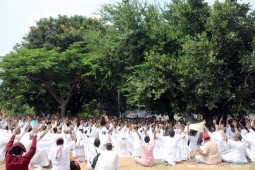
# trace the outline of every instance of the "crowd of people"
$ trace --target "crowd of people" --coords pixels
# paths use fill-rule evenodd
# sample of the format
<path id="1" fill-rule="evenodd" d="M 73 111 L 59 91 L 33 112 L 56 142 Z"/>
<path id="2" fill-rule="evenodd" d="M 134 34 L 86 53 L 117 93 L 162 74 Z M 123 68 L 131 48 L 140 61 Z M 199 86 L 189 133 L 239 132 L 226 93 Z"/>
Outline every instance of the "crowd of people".
<path id="1" fill-rule="evenodd" d="M 191 160 L 190 155 L 192 151 L 196 151 L 195 161 L 201 163 L 218 165 L 223 162 L 246 163 L 250 161 L 255 161 L 255 126 L 254 117 L 244 118 L 242 120 L 232 119 L 223 120 L 222 118 L 212 120 L 212 127 L 207 127 L 208 123 L 204 121 L 197 123 L 184 122 L 180 120 L 176 121 L 149 119 L 123 119 L 110 118 L 104 113 L 101 118 L 80 119 L 76 117 L 62 119 L 57 116 L 42 117 L 28 116 L 9 117 L 3 116 L 0 117 L 0 159 L 1 163 L 6 163 L 6 170 L 12 170 L 19 167 L 19 170 L 27 170 L 30 165 L 39 170 L 45 167 L 50 167 L 54 170 L 69 170 L 73 163 L 85 162 L 89 170 L 93 169 L 100 170 L 120 170 L 120 162 L 119 158 L 128 157 L 134 157 L 135 161 L 142 166 L 149 167 L 153 167 L 155 159 L 160 159 L 165 166 L 173 166 L 178 162 Z"/>

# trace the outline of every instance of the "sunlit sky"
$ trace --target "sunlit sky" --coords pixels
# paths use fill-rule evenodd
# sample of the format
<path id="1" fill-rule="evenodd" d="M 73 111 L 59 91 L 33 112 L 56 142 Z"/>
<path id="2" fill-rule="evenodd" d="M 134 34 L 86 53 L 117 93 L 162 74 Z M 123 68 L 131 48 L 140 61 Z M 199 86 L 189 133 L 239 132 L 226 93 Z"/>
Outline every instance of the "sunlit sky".
<path id="1" fill-rule="evenodd" d="M 0 57 L 10 52 L 15 44 L 21 42 L 23 37 L 29 32 L 29 28 L 35 25 L 40 18 L 53 16 L 57 18 L 58 14 L 71 16 L 74 15 L 82 15 L 88 17 L 92 17 L 96 14 L 103 4 L 109 3 L 113 3 L 122 0 L 0 0 L 0 24 L 1 22 L 0 31 Z M 239 2 L 248 3 L 252 4 L 252 9 L 255 9 L 255 0 L 243 0 Z M 215 1 L 213 0 L 206 0 L 211 4 Z M 168 1 L 169 0 L 163 0 Z"/>

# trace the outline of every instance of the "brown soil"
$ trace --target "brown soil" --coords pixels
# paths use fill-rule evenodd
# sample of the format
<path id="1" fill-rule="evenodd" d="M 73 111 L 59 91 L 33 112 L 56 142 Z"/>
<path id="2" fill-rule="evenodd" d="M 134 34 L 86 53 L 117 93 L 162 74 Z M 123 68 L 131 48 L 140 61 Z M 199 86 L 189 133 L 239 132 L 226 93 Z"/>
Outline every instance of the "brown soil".
<path id="1" fill-rule="evenodd" d="M 212 165 L 208 165 L 196 163 L 194 162 L 194 156 L 192 156 L 192 158 L 193 160 L 189 161 L 185 161 L 178 163 L 174 166 L 164 166 L 160 160 L 155 160 L 154 166 L 152 167 L 143 167 L 137 164 L 134 160 L 134 158 L 121 158 L 120 160 L 121 170 L 205 170 L 209 169 L 214 170 L 255 170 L 255 162 L 251 163 L 243 164 L 236 164 L 224 163 L 220 165 L 216 166 Z M 87 170 L 85 162 L 80 164 L 82 170 Z M 5 170 L 5 167 L 3 163 L 1 166 L 0 164 L 0 170 Z M 32 168 L 30 168 L 30 170 L 35 170 Z M 47 168 L 43 170 L 50 170 Z"/>

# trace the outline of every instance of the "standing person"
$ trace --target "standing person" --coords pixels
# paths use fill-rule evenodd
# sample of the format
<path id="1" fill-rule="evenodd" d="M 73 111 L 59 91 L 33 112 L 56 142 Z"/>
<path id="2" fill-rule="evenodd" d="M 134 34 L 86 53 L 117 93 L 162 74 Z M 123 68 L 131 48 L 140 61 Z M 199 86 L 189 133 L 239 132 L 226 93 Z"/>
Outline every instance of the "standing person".
<path id="1" fill-rule="evenodd" d="M 75 143 L 77 140 L 76 136 L 74 132 L 71 133 L 72 142 L 68 143 L 69 144 L 64 144 L 64 140 L 62 137 L 57 139 L 56 142 L 57 147 L 52 149 L 50 152 L 49 159 L 51 160 L 52 164 L 52 170 L 70 170 L 70 154 L 71 150 L 75 145 Z"/>
<path id="2" fill-rule="evenodd" d="M 6 147 L 6 153 L 5 157 L 6 161 L 6 170 L 17 170 L 15 169 L 22 170 L 28 170 L 28 166 L 30 162 L 30 161 L 34 155 L 36 150 L 36 144 L 37 138 L 38 126 L 34 127 L 32 135 L 33 136 L 32 143 L 30 150 L 23 156 L 23 153 L 27 152 L 23 144 L 19 142 L 14 143 L 14 141 L 15 137 L 20 130 L 19 127 L 15 129 L 13 134 L 11 138 Z"/>
<path id="3" fill-rule="evenodd" d="M 152 167 L 154 163 L 154 157 L 153 152 L 155 145 L 156 133 L 155 129 L 154 132 L 153 132 L 154 134 L 154 138 L 150 144 L 149 141 L 150 143 L 150 138 L 149 136 L 145 136 L 144 139 L 144 143 L 141 139 L 141 135 L 138 132 L 136 128 L 136 132 L 138 136 L 141 141 L 141 158 L 135 157 L 135 161 L 143 166 L 148 167 Z"/>
<path id="4" fill-rule="evenodd" d="M 201 147 L 201 151 L 200 149 L 196 150 L 199 152 L 199 155 L 196 155 L 195 158 L 196 162 L 198 162 L 208 164 L 219 164 L 221 163 L 221 159 L 220 154 L 218 150 L 217 143 L 214 141 L 210 141 L 210 137 L 208 133 L 204 133 L 202 139 L 204 141 L 204 145 Z"/>
<path id="5" fill-rule="evenodd" d="M 95 169 L 96 170 L 120 170 L 120 164 L 118 154 L 114 151 L 112 149 L 112 145 L 111 143 L 107 143 L 106 146 L 106 150 L 103 150 L 100 155 L 97 162 Z"/>

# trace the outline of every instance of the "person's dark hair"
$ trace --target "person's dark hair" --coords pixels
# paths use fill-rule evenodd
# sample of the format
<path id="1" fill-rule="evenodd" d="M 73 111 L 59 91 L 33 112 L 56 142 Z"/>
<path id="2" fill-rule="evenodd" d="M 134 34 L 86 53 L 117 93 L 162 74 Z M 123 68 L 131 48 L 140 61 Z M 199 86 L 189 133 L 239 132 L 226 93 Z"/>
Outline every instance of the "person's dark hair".
<path id="1" fill-rule="evenodd" d="M 32 127 L 30 126 L 28 130 L 28 132 L 31 132 L 32 131 Z"/>
<path id="2" fill-rule="evenodd" d="M 54 127 L 53 130 L 53 131 L 56 135 L 57 131 L 57 127 Z"/>
<path id="3" fill-rule="evenodd" d="M 100 123 L 101 126 L 105 126 L 106 124 L 105 118 L 102 116 Z"/>
<path id="4" fill-rule="evenodd" d="M 242 140 L 242 138 L 241 134 L 236 134 L 237 139 L 240 141 Z"/>
<path id="5" fill-rule="evenodd" d="M 101 146 L 100 145 L 100 140 L 97 138 L 95 138 L 94 142 L 94 146 L 97 147 Z"/>
<path id="6" fill-rule="evenodd" d="M 174 137 L 175 133 L 175 131 L 170 131 L 169 134 L 170 137 Z"/>
<path id="7" fill-rule="evenodd" d="M 56 141 L 57 146 L 62 145 L 64 144 L 64 140 L 61 138 Z"/>
<path id="8" fill-rule="evenodd" d="M 192 130 L 191 128 L 190 133 L 191 136 L 196 136 L 197 132 L 196 130 Z"/>
<path id="9" fill-rule="evenodd" d="M 42 127 L 43 132 L 45 130 L 46 130 L 47 127 L 44 125 Z"/>
<path id="10" fill-rule="evenodd" d="M 145 136 L 144 139 L 145 143 L 149 143 L 150 139 L 150 137 L 149 136 Z"/>
<path id="11" fill-rule="evenodd" d="M 106 146 L 106 150 L 112 150 L 112 144 L 111 143 L 107 143 Z"/>
<path id="12" fill-rule="evenodd" d="M 203 140 L 206 141 L 210 140 L 210 137 L 208 137 Z"/>
<path id="13" fill-rule="evenodd" d="M 13 147 L 11 153 L 16 156 L 19 155 L 21 155 L 23 153 L 22 149 L 18 147 L 14 147 L 14 149 Z"/>

